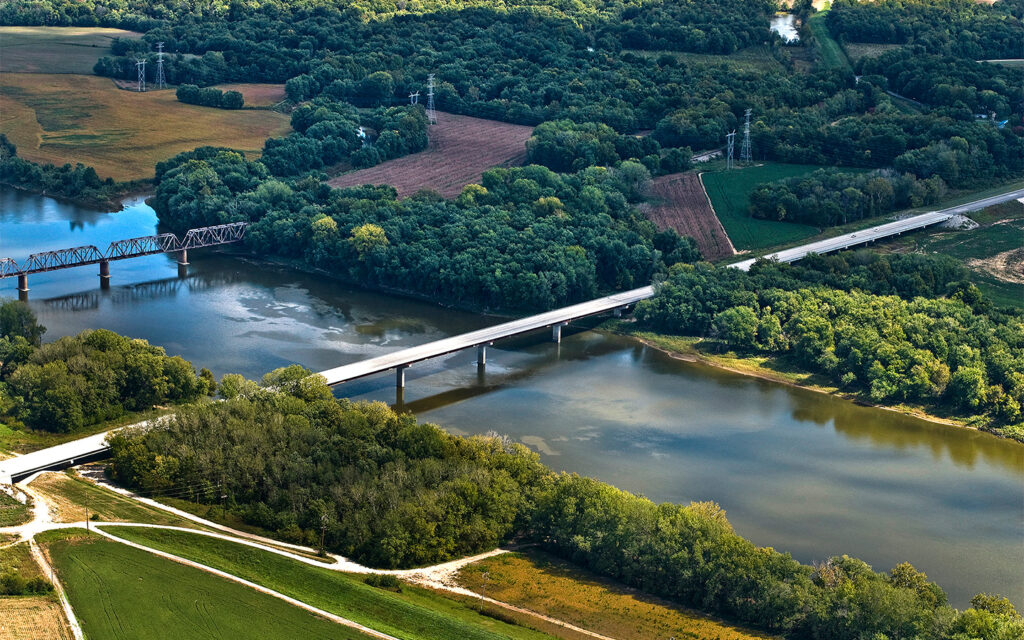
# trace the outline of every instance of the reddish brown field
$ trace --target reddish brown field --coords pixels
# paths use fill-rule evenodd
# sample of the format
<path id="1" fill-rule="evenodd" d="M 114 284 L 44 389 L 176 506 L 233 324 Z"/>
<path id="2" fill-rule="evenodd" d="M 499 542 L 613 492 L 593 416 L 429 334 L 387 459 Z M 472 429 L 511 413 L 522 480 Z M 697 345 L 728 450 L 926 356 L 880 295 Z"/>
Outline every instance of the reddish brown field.
<path id="1" fill-rule="evenodd" d="M 223 91 L 238 91 L 243 95 L 245 107 L 262 107 L 273 106 L 286 98 L 284 84 L 239 83 L 241 84 L 222 84 L 214 87 Z"/>
<path id="2" fill-rule="evenodd" d="M 693 173 L 683 173 L 664 176 L 654 179 L 652 185 L 653 205 L 646 210 L 648 218 L 661 229 L 672 228 L 682 235 L 693 237 L 705 259 L 714 260 L 734 255 L 736 252 L 723 227 L 711 206 L 698 175 Z"/>
<path id="3" fill-rule="evenodd" d="M 465 185 L 479 182 L 484 171 L 495 166 L 509 166 L 520 164 L 525 157 L 525 143 L 532 133 L 532 127 L 445 113 L 438 113 L 438 123 L 429 127 L 430 144 L 428 150 L 385 162 L 377 166 L 344 174 L 330 180 L 329 184 L 335 187 L 345 187 L 369 184 L 388 184 L 395 187 L 400 197 L 406 197 L 422 189 L 431 189 L 447 197 L 457 196 Z"/>

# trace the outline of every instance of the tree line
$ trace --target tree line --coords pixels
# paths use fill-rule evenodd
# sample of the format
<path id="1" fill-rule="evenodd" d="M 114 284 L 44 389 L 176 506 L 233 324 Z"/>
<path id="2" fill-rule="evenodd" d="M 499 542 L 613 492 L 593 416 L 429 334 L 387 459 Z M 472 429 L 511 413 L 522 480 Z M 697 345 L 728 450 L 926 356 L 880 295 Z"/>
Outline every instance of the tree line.
<path id="1" fill-rule="evenodd" d="M 642 198 L 651 173 L 641 164 L 624 160 L 615 168 L 590 167 L 574 174 L 558 174 L 538 165 L 485 171 L 480 184 L 468 185 L 456 200 L 446 200 L 428 191 L 400 201 L 391 186 L 332 189 L 313 176 L 288 183 L 272 178 L 262 162 L 251 162 L 232 150 L 202 148 L 157 165 L 158 184 L 153 205 L 163 223 L 176 230 L 235 221 L 250 221 L 246 243 L 257 255 L 274 255 L 298 260 L 364 286 L 403 291 L 460 307 L 518 310 L 547 309 L 596 297 L 602 292 L 642 286 L 667 265 L 700 259 L 694 242 L 671 231 L 660 232 L 632 206 Z"/>
<path id="2" fill-rule="evenodd" d="M 61 198 L 72 198 L 77 201 L 98 206 L 107 206 L 113 203 L 131 187 L 131 183 L 116 183 L 112 178 L 100 179 L 94 168 L 77 163 L 73 167 L 70 163 L 59 167 L 52 164 L 39 164 L 18 157 L 16 147 L 4 134 L 0 134 L 0 183 Z"/>
<path id="3" fill-rule="evenodd" d="M 947 185 L 938 174 L 923 180 L 911 174 L 901 174 L 888 170 L 860 173 L 830 169 L 820 169 L 808 175 L 758 185 L 750 194 L 750 213 L 755 218 L 803 223 L 819 227 L 835 226 L 908 208 L 932 204 L 941 201 L 947 192 Z"/>
<path id="4" fill-rule="evenodd" d="M 862 561 L 840 555 L 815 566 L 803 565 L 772 548 L 759 548 L 734 532 L 723 510 L 714 503 L 658 504 L 591 479 L 550 472 L 529 449 L 497 436 L 459 438 L 380 404 L 335 400 L 321 378 L 295 366 L 270 373 L 264 381 L 274 392 L 236 376 L 225 376 L 220 386 L 227 400 L 189 408 L 148 430 L 121 431 L 111 439 L 113 458 L 108 471 L 117 483 L 157 494 L 191 488 L 193 501 L 214 502 L 225 494 L 228 511 L 284 540 L 317 546 L 322 534 L 327 549 L 377 567 L 407 567 L 437 562 L 488 549 L 513 537 L 538 543 L 542 548 L 640 590 L 790 638 L 850 639 L 887 638 L 1007 640 L 1024 630 L 1024 623 L 1007 599 L 979 594 L 964 613 L 949 607 L 943 590 L 906 562 L 880 574 Z"/>
<path id="5" fill-rule="evenodd" d="M 23 302 L 5 301 L 0 306 L 0 415 L 6 415 L 8 423 L 45 431 L 74 432 L 87 426 L 118 418 L 129 412 L 147 410 L 158 404 L 192 402 L 214 390 L 212 374 L 205 370 L 198 376 L 191 364 L 179 357 L 168 357 L 162 348 L 150 345 L 144 340 L 130 339 L 106 330 L 87 331 L 43 345 L 40 339 L 46 328 L 39 326 L 32 311 Z"/>
<path id="6" fill-rule="evenodd" d="M 192 84 L 182 84 L 176 90 L 176 96 L 177 100 L 184 103 L 226 109 L 241 109 L 244 105 L 244 97 L 239 91 L 223 91 L 212 87 L 202 88 Z"/>
<path id="7" fill-rule="evenodd" d="M 857 253 L 833 259 L 815 259 L 811 268 L 793 268 L 761 260 L 748 272 L 705 264 L 675 266 L 653 299 L 639 303 L 636 313 L 641 325 L 660 332 L 708 337 L 740 352 L 770 354 L 827 377 L 838 387 L 858 393 L 875 403 L 909 403 L 957 416 L 1024 442 L 1021 424 L 1024 391 L 1024 312 L 1017 309 L 995 309 L 971 283 L 957 279 L 963 272 L 940 264 L 936 269 L 920 269 L 932 259 L 920 257 L 905 261 Z M 888 277 L 891 284 L 859 287 L 857 283 L 892 272 L 894 264 L 905 273 Z M 820 285 L 821 281 L 840 282 L 842 289 Z M 845 273 L 842 261 L 861 259 L 867 264 L 846 263 Z M 923 280 L 933 279 L 930 288 Z"/>

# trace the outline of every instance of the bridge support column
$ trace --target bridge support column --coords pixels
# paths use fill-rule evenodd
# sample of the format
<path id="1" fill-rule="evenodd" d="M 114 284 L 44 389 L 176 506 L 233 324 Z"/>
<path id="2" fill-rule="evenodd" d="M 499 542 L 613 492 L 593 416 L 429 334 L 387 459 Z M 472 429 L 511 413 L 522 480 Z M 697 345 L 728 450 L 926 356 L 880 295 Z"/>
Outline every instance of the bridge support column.
<path id="1" fill-rule="evenodd" d="M 187 267 L 189 263 L 188 261 L 187 250 L 181 250 L 177 261 L 177 265 L 178 277 L 182 278 L 186 277 L 188 272 Z"/>
<path id="2" fill-rule="evenodd" d="M 405 371 L 408 367 L 408 365 L 401 365 L 396 368 L 396 389 L 405 389 Z"/>
<path id="3" fill-rule="evenodd" d="M 100 263 L 99 275 L 101 288 L 106 290 L 110 285 L 110 281 L 109 260 L 102 260 Z"/>
<path id="4" fill-rule="evenodd" d="M 560 343 L 562 335 L 562 328 L 568 325 L 567 321 L 566 323 L 555 324 L 552 328 L 552 340 L 556 343 Z"/>
<path id="5" fill-rule="evenodd" d="M 27 274 L 23 273 L 17 275 L 17 290 L 20 292 L 25 292 L 29 291 L 27 280 Z"/>
<path id="6" fill-rule="evenodd" d="M 488 343 L 477 346 L 477 366 L 483 368 L 486 364 L 486 348 L 494 343 L 489 341 Z"/>

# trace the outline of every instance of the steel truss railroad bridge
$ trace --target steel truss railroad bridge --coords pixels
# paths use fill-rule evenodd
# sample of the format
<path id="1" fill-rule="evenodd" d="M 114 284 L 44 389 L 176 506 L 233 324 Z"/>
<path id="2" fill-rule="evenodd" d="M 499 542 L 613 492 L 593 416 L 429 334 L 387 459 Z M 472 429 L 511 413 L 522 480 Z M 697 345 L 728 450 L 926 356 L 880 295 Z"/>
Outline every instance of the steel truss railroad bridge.
<path id="1" fill-rule="evenodd" d="M 96 264 L 100 265 L 101 285 L 109 285 L 109 265 L 111 261 L 133 258 L 162 253 L 178 253 L 179 272 L 188 264 L 188 250 L 233 243 L 242 240 L 248 223 L 237 222 L 228 224 L 190 229 L 181 240 L 174 233 L 168 233 L 132 238 L 111 242 L 103 253 L 94 244 L 32 254 L 20 265 L 11 258 L 0 258 L 0 279 L 18 276 L 18 291 L 23 294 L 28 291 L 27 275 L 31 274 Z"/>

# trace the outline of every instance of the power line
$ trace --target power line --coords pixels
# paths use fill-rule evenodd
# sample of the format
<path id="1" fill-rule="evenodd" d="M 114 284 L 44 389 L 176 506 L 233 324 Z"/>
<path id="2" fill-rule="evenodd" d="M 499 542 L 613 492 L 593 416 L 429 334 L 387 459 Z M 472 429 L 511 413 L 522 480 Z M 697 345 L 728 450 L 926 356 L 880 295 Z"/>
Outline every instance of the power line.
<path id="1" fill-rule="evenodd" d="M 164 43 L 160 42 L 156 44 L 157 48 L 157 65 L 155 81 L 156 87 L 158 90 L 166 88 L 166 82 L 164 68 L 164 54 L 163 49 Z"/>
<path id="2" fill-rule="evenodd" d="M 142 92 L 146 91 L 145 72 L 146 59 L 136 59 L 135 61 L 137 69 L 137 91 Z"/>
<path id="3" fill-rule="evenodd" d="M 430 124 L 436 124 L 437 120 L 435 108 L 434 95 L 434 74 L 430 74 L 428 77 L 428 100 L 426 110 L 427 119 Z"/>
<path id="4" fill-rule="evenodd" d="M 745 112 L 744 137 L 742 143 L 740 157 L 740 162 L 743 163 L 748 164 L 752 163 L 752 154 L 750 136 L 750 122 L 751 110 L 749 107 Z"/>

